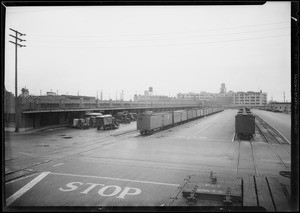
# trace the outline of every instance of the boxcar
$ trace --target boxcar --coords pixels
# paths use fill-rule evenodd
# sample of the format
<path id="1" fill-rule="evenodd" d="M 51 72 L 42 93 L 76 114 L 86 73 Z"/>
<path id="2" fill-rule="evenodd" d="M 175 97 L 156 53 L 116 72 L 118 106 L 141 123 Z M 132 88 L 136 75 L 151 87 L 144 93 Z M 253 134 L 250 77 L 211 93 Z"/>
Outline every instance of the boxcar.
<path id="1" fill-rule="evenodd" d="M 172 124 L 173 124 L 173 113 L 171 112 L 165 112 L 163 113 L 146 113 L 138 114 L 137 121 L 137 130 L 139 130 L 141 134 L 148 134 L 153 132 L 158 129 L 161 129 Z"/>
<path id="2" fill-rule="evenodd" d="M 193 118 L 194 120 L 197 116 L 197 112 L 196 109 L 192 109 L 193 116 L 192 114 Z"/>
<path id="3" fill-rule="evenodd" d="M 187 112 L 188 114 L 187 110 L 183 110 L 182 113 L 182 122 L 188 121 L 186 120 L 188 119 Z"/>
<path id="4" fill-rule="evenodd" d="M 173 124 L 173 113 L 171 112 L 165 112 L 160 114 L 162 114 L 162 125 L 161 127 L 163 128 L 169 126 Z"/>
<path id="5" fill-rule="evenodd" d="M 137 130 L 139 130 L 141 134 L 145 134 L 149 132 L 154 129 L 159 128 L 162 126 L 162 116 L 158 114 L 150 113 L 141 113 L 143 114 L 138 114 L 137 119 Z"/>
<path id="6" fill-rule="evenodd" d="M 187 109 L 187 119 L 189 120 L 193 118 L 193 112 L 190 108 L 188 111 Z"/>
<path id="7" fill-rule="evenodd" d="M 182 119 L 184 110 L 177 110 L 179 111 L 174 111 L 173 114 L 173 124 L 177 124 L 182 122 Z"/>
<path id="8" fill-rule="evenodd" d="M 252 138 L 255 133 L 255 118 L 253 115 L 253 114 L 242 113 L 238 113 L 235 117 L 235 130 L 237 137 L 242 138 Z"/>
<path id="9" fill-rule="evenodd" d="M 206 116 L 207 114 L 207 108 L 204 108 L 203 111 L 203 116 Z"/>
<path id="10" fill-rule="evenodd" d="M 201 115 L 201 109 L 197 109 L 196 111 L 198 119 Z"/>
<path id="11" fill-rule="evenodd" d="M 207 114 L 210 115 L 212 112 L 212 108 L 208 108 L 207 110 Z"/>

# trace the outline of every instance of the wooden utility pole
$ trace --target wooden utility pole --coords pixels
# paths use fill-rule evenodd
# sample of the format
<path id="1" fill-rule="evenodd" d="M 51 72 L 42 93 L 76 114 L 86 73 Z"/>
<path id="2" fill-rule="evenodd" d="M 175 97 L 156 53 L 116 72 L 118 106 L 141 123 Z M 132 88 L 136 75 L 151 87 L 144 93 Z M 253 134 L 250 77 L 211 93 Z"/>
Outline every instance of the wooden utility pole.
<path id="1" fill-rule="evenodd" d="M 25 36 L 26 34 L 21 33 L 11 28 L 8 28 L 15 33 L 15 36 L 10 34 L 9 36 L 15 38 L 15 42 L 11 41 L 8 41 L 15 45 L 15 132 L 18 132 L 19 130 L 19 123 L 18 106 L 18 101 L 17 90 L 18 92 L 17 83 L 17 47 L 25 47 L 27 46 L 17 43 L 20 42 L 27 41 L 22 39 L 21 39 L 17 36 Z"/>

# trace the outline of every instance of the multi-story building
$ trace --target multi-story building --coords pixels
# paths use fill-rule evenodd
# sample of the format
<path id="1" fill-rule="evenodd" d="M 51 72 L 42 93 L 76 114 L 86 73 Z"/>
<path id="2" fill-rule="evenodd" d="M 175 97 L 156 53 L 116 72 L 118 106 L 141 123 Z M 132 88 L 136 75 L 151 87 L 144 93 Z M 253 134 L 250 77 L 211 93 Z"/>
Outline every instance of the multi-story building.
<path id="1" fill-rule="evenodd" d="M 178 99 L 188 99 L 204 101 L 209 101 L 211 98 L 216 96 L 216 94 L 214 93 L 208 93 L 204 91 L 199 92 L 201 93 L 195 93 L 191 92 L 187 93 L 178 93 L 177 96 Z"/>
<path id="2" fill-rule="evenodd" d="M 203 91 L 199 93 L 179 93 L 177 94 L 177 98 L 186 99 L 198 100 L 212 103 L 215 105 L 220 105 L 226 107 L 241 107 L 245 106 L 250 107 L 257 107 L 266 106 L 267 104 L 267 93 L 263 93 L 262 91 L 258 92 L 249 91 L 247 92 L 238 92 L 236 93 L 232 91 L 227 92 L 226 88 L 224 83 L 221 83 L 220 93 L 210 93 Z"/>
<path id="3" fill-rule="evenodd" d="M 234 93 L 233 100 L 234 107 L 235 106 L 242 106 L 253 107 L 257 107 L 266 106 L 267 104 L 267 93 L 263 93 L 260 89 L 260 92 L 246 91 L 248 92 L 240 92 Z"/>

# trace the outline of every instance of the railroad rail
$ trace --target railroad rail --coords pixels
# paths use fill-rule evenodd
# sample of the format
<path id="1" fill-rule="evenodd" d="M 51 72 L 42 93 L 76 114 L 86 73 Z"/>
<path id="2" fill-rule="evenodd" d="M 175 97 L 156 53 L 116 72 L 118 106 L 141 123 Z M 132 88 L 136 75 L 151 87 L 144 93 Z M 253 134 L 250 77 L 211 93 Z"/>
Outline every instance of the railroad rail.
<path id="1" fill-rule="evenodd" d="M 252 138 L 250 141 L 242 141 L 246 143 L 249 142 L 251 151 L 251 156 L 252 162 L 254 173 L 257 177 L 259 175 L 255 160 L 254 153 L 252 145 L 252 140 L 251 142 Z M 238 151 L 237 161 L 235 174 L 236 174 L 237 177 L 239 174 L 240 161 L 241 151 L 241 141 L 238 137 L 237 139 L 239 144 Z"/>
<path id="2" fill-rule="evenodd" d="M 269 124 L 261 118 L 256 115 L 255 116 L 255 122 L 256 126 L 264 140 L 269 144 L 276 156 L 284 168 L 286 170 L 290 170 L 289 167 L 284 161 L 277 150 L 276 149 L 275 145 L 280 145 L 279 147 L 277 146 L 277 148 L 282 148 L 290 157 L 290 151 L 283 145 L 289 145 L 290 143 L 283 137 Z"/>

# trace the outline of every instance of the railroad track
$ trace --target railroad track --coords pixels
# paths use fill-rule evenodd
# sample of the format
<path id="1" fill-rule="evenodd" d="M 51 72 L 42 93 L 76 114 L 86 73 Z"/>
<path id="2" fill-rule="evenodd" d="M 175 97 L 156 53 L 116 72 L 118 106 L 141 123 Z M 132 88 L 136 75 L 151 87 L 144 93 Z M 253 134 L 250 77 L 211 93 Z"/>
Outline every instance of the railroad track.
<path id="1" fill-rule="evenodd" d="M 252 138 L 250 141 L 248 141 L 249 142 L 251 151 L 251 156 L 253 168 L 255 174 L 257 177 L 259 173 L 258 172 L 258 171 L 255 160 L 254 155 L 252 144 L 252 140 L 251 142 Z M 238 138 L 239 145 L 238 150 L 239 148 L 238 154 L 236 168 L 236 175 L 240 174 L 239 173 L 240 162 L 241 152 L 241 140 Z M 246 141 L 244 141 L 242 142 L 248 142 Z"/>
<path id="2" fill-rule="evenodd" d="M 275 145 L 281 145 L 278 147 L 282 148 L 290 157 L 290 151 L 283 145 L 291 144 L 275 130 L 265 121 L 261 118 L 256 115 L 255 114 L 256 122 L 256 126 L 264 140 L 269 144 L 276 156 L 284 168 L 285 170 L 289 170 L 289 168 L 282 158 L 278 152 L 275 147 Z"/>

